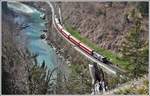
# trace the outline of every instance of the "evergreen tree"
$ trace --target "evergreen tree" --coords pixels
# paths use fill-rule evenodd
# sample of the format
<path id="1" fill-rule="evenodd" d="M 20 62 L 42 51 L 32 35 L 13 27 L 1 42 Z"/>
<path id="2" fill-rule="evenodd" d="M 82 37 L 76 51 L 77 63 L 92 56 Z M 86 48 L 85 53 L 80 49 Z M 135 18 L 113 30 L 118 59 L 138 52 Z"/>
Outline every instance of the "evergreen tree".
<path id="1" fill-rule="evenodd" d="M 45 66 L 46 67 L 42 66 L 34 65 L 30 71 L 29 86 L 29 92 L 30 90 L 29 94 L 54 94 L 55 92 L 55 86 L 54 82 L 55 84 L 55 79 L 53 78 L 54 70 L 55 72 L 57 68 L 55 68 L 52 70 L 49 69 Z"/>
<path id="2" fill-rule="evenodd" d="M 128 33 L 125 38 L 124 42 L 122 44 L 121 48 L 121 52 L 123 56 L 123 58 L 126 58 L 130 63 L 130 64 L 126 66 L 129 71 L 132 75 L 136 77 L 141 75 L 141 73 L 145 73 L 147 71 L 144 71 L 149 69 L 147 69 L 148 67 L 148 43 L 145 42 L 145 40 L 142 40 L 140 35 L 142 31 L 141 28 L 142 21 L 140 16 L 138 10 L 134 9 L 131 14 L 132 14 L 133 22 L 134 25 Z"/>
<path id="3" fill-rule="evenodd" d="M 137 9 L 141 12 L 143 16 L 148 16 L 149 12 L 149 3 L 147 2 L 139 2 L 137 5 Z"/>

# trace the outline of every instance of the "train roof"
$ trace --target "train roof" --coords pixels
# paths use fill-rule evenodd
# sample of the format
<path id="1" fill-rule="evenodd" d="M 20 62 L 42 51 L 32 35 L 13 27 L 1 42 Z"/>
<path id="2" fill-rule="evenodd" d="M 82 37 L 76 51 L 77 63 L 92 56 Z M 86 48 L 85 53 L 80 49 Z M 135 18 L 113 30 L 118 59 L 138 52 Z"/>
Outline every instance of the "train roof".
<path id="1" fill-rule="evenodd" d="M 66 33 L 68 36 L 71 35 L 69 32 L 64 29 L 61 30 Z"/>
<path id="2" fill-rule="evenodd" d="M 59 22 L 58 18 L 55 18 L 55 22 L 58 23 L 59 23 Z"/>
<path id="3" fill-rule="evenodd" d="M 63 27 L 59 24 L 56 25 L 61 29 L 63 29 Z"/>
<path id="4" fill-rule="evenodd" d="M 90 50 L 91 51 L 95 50 L 88 47 L 88 46 L 81 42 L 80 41 L 80 45 L 81 45 Z"/>
<path id="5" fill-rule="evenodd" d="M 74 39 L 76 41 L 80 43 L 80 40 L 79 40 L 71 35 L 70 37 Z"/>

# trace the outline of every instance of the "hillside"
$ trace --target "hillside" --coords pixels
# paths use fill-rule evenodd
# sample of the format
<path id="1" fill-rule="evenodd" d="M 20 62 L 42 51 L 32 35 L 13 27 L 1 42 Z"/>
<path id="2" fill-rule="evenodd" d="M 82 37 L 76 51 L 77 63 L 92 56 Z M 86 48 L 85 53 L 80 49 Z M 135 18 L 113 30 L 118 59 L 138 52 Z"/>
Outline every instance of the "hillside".
<path id="1" fill-rule="evenodd" d="M 24 15 L 21 13 L 17 13 L 8 9 L 5 2 L 2 9 L 2 73 L 2 93 L 5 94 L 73 94 L 91 94 L 93 91 L 92 79 L 90 75 L 89 64 L 95 63 L 89 59 L 85 56 L 79 52 L 58 33 L 52 22 L 52 14 L 50 6 L 44 2 L 22 2 L 27 7 L 33 11 L 36 9 L 46 15 L 46 19 L 43 20 L 37 11 L 30 15 L 27 21 L 36 21 L 34 22 L 27 22 L 22 25 L 15 23 L 16 18 Z M 82 42 L 89 47 L 94 49 L 98 53 L 106 57 L 113 64 L 107 66 L 113 66 L 118 67 L 126 71 L 123 75 L 111 75 L 104 72 L 108 70 L 103 70 L 99 65 L 98 68 L 99 72 L 97 73 L 104 82 L 106 82 L 108 89 L 108 94 L 148 94 L 148 62 L 149 53 L 148 42 L 148 9 L 145 3 L 129 2 L 55 2 L 57 3 L 52 2 L 52 6 L 56 7 L 56 15 L 58 10 L 57 9 L 60 7 L 62 14 L 63 22 L 65 29 Z M 47 46 L 53 49 L 54 53 L 56 52 L 57 63 L 58 65 L 56 69 L 57 70 L 56 79 L 52 75 L 55 70 L 47 70 L 50 66 L 46 64 L 43 57 L 41 65 L 36 61 L 39 56 L 51 55 L 52 51 L 42 50 L 38 50 L 37 53 L 30 53 L 26 45 L 32 42 L 32 41 L 28 39 L 32 37 L 33 41 L 40 40 L 46 42 Z M 34 45 L 33 50 L 41 49 L 37 46 L 45 47 L 41 44 L 37 42 L 31 45 Z M 41 39 L 40 37 L 42 33 L 47 34 L 47 38 Z M 26 39 L 25 33 L 29 32 L 27 36 L 32 35 Z M 39 29 L 39 25 L 44 26 L 42 29 Z M 31 25 L 38 25 L 37 27 L 31 27 Z M 22 31 L 29 28 L 31 30 Z M 42 55 L 37 54 L 41 51 Z M 43 29 L 47 31 L 44 33 Z M 47 59 L 50 60 L 49 56 Z M 15 6 L 20 6 L 16 4 Z M 43 22 L 38 22 L 38 20 Z"/>
<path id="2" fill-rule="evenodd" d="M 67 27 L 71 27 L 76 30 L 83 36 L 89 39 L 94 43 L 95 43 L 100 46 L 99 47 L 110 50 L 116 52 L 118 52 L 121 44 L 124 39 L 124 36 L 128 33 L 129 29 L 133 26 L 132 19 L 133 18 L 129 18 L 129 21 L 127 17 L 138 4 L 139 3 L 115 2 L 111 3 L 103 2 L 82 2 L 78 3 L 74 2 L 75 3 L 67 2 L 69 3 L 64 3 L 60 4 L 60 6 L 62 9 L 62 16 L 64 21 L 63 21 L 66 26 Z M 141 39 L 149 40 L 148 39 L 148 17 L 146 16 L 142 16 L 142 26 Z"/>

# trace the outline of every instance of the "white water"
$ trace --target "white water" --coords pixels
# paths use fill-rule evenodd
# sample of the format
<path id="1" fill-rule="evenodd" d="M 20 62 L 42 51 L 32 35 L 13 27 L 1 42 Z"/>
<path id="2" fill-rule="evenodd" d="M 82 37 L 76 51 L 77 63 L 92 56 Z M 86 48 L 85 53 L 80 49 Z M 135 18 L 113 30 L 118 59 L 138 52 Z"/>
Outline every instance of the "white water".
<path id="1" fill-rule="evenodd" d="M 46 40 L 42 40 L 40 37 L 40 35 L 44 33 L 40 30 L 42 30 L 46 28 L 44 24 L 46 22 L 39 17 L 44 14 L 34 8 L 18 2 L 8 2 L 8 8 L 13 11 L 17 14 L 17 17 L 14 18 L 14 22 L 19 25 L 27 25 L 30 27 L 27 27 L 22 30 L 27 38 L 26 43 L 27 41 L 27 43 L 26 47 L 28 48 L 30 52 L 36 54 L 34 53 L 38 53 L 40 55 L 37 58 L 38 64 L 41 65 L 44 59 L 46 65 L 47 65 L 48 68 L 52 69 L 56 67 L 57 65 L 56 54 L 52 47 L 48 45 Z"/>

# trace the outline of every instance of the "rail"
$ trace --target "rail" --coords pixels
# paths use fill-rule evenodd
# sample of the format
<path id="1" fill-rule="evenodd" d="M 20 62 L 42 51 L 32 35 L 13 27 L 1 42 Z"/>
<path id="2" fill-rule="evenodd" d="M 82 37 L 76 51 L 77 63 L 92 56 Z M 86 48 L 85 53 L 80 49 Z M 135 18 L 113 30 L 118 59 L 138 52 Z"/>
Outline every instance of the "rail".
<path id="1" fill-rule="evenodd" d="M 57 27 L 57 25 L 55 19 L 56 18 L 55 16 L 56 14 L 55 13 L 56 7 L 55 9 L 53 5 L 50 1 L 46 1 L 49 5 L 51 7 L 52 15 L 52 22 L 54 27 L 57 31 L 67 42 L 71 44 L 74 48 L 75 49 L 79 52 L 85 56 L 89 59 L 93 61 L 94 62 L 96 62 L 100 67 L 101 65 L 102 70 L 103 68 L 105 72 L 109 74 L 115 75 L 119 76 L 118 75 L 121 77 L 124 75 L 122 75 L 124 72 L 122 70 L 114 66 L 105 64 L 106 63 L 100 62 L 100 61 L 96 59 L 92 56 L 88 54 L 73 43 L 67 38 L 63 35 Z M 67 29 L 66 31 L 68 32 Z M 64 27 L 63 29 L 65 29 Z"/>

